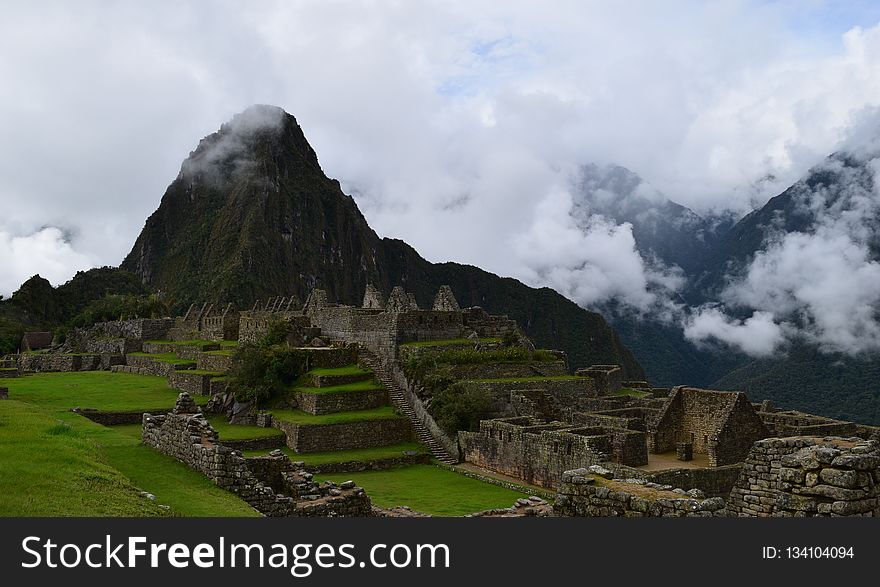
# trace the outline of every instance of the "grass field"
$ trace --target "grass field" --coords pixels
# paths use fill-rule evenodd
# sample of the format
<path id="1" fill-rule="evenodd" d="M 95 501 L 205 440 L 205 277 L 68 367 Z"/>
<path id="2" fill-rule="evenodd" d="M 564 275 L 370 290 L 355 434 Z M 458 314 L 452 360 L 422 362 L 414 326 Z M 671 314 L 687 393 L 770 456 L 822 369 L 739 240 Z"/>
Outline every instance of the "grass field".
<path id="1" fill-rule="evenodd" d="M 125 476 L 103 461 L 95 443 L 71 426 L 59 421 L 47 412 L 27 403 L 16 401 L 2 401 L 0 405 L 0 496 L 0 516 L 149 516 L 164 515 L 156 503 L 144 498 Z"/>
<path id="2" fill-rule="evenodd" d="M 104 427 L 76 414 L 68 412 L 50 412 L 22 402 L 4 401 L 0 403 L 0 493 L 0 516 L 145 516 L 168 515 L 191 516 L 259 516 L 257 512 L 236 496 L 214 485 L 208 478 L 173 458 L 140 444 L 139 439 L 113 428 Z M 140 490 L 155 494 L 155 502 L 139 496 Z M 159 504 L 170 506 L 169 510 L 158 508 Z"/>
<path id="3" fill-rule="evenodd" d="M 283 436 L 283 432 L 274 428 L 266 428 L 254 426 L 238 425 L 228 424 L 224 416 L 214 416 L 207 418 L 212 426 L 220 435 L 220 440 L 227 440 L 231 441 L 256 439 L 279 436 Z M 123 425 L 113 426 L 112 429 L 133 438 L 141 439 L 142 424 L 131 424 L 129 425 Z M 261 451 L 264 454 L 268 451 Z"/>
<path id="4" fill-rule="evenodd" d="M 313 415 L 300 410 L 281 410 L 275 409 L 271 410 L 273 417 L 277 419 L 298 424 L 309 425 L 319 425 L 343 423 L 356 421 L 377 420 L 403 417 L 396 412 L 392 406 L 384 406 L 375 409 L 345 412 L 339 412 L 321 415 Z"/>
<path id="5" fill-rule="evenodd" d="M 280 449 L 294 461 L 303 461 L 308 465 L 312 465 L 356 461 L 363 462 L 402 456 L 404 452 L 411 451 L 422 453 L 428 453 L 426 446 L 413 442 L 406 442 L 388 446 L 327 452 L 303 453 L 298 453 L 286 447 Z M 257 456 L 267 454 L 267 450 L 245 451 L 245 456 Z"/>
<path id="6" fill-rule="evenodd" d="M 483 482 L 431 465 L 413 465 L 389 470 L 331 474 L 320 478 L 341 482 L 349 479 L 365 489 L 374 505 L 385 508 L 404 505 L 417 511 L 437 516 L 459 516 L 489 509 L 510 507 L 518 499 L 526 494 Z"/>
<path id="7" fill-rule="evenodd" d="M 3 386 L 8 387 L 11 399 L 19 400 L 52 410 L 68 410 L 75 407 L 90 408 L 111 412 L 164 409 L 173 407 L 179 391 L 169 388 L 166 379 L 161 377 L 102 371 L 90 371 L 77 373 L 42 373 L 4 380 Z M 210 398 L 203 396 L 193 396 L 196 402 L 202 404 Z"/>

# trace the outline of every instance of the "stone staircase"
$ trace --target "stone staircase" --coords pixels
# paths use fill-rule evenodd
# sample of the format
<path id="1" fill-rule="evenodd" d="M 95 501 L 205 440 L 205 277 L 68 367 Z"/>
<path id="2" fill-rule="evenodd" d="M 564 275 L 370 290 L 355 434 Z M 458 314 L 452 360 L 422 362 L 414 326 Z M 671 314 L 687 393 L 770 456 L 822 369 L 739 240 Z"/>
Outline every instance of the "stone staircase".
<path id="1" fill-rule="evenodd" d="M 444 446 L 421 422 L 407 399 L 404 391 L 391 375 L 375 354 L 361 346 L 359 350 L 359 361 L 373 371 L 376 377 L 387 389 L 391 400 L 396 409 L 408 418 L 419 441 L 426 445 L 434 457 L 442 463 L 453 465 L 458 462 L 447 450 Z"/>

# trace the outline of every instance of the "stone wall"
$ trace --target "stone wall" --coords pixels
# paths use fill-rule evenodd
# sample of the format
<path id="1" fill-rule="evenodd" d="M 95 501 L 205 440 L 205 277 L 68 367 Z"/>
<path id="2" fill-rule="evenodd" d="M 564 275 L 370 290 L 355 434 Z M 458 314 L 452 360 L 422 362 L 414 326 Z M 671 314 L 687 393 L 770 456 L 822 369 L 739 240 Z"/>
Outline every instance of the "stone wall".
<path id="1" fill-rule="evenodd" d="M 450 371 L 452 376 L 457 379 L 469 380 L 476 379 L 519 378 L 542 376 L 563 376 L 568 374 L 566 366 L 564 361 L 531 361 L 533 362 L 511 363 L 476 364 L 463 364 L 451 365 Z"/>
<path id="2" fill-rule="evenodd" d="M 349 422 L 336 424 L 304 425 L 276 419 L 273 422 L 273 426 L 283 431 L 287 436 L 287 446 L 298 453 L 319 452 L 385 446 L 411 441 L 412 433 L 409 421 L 404 418 L 392 418 Z"/>
<path id="3" fill-rule="evenodd" d="M 370 515 L 370 502 L 364 491 L 349 481 L 341 485 L 312 483 L 311 474 L 300 470 L 280 451 L 274 451 L 268 456 L 255 459 L 246 459 L 238 452 L 217 442 L 217 434 L 187 393 L 181 393 L 173 411 L 166 415 L 143 414 L 142 440 L 145 444 L 174 457 L 204 474 L 219 486 L 237 494 L 258 511 L 267 516 L 311 516 L 316 515 L 333 516 Z"/>
<path id="4" fill-rule="evenodd" d="M 673 491 L 671 486 L 631 479 L 625 480 L 604 479 L 585 468 L 565 472 L 562 476 L 554 506 L 557 515 L 566 516 L 609 517 L 728 517 L 724 500 L 718 497 L 706 499 L 700 492 Z"/>
<path id="5" fill-rule="evenodd" d="M 730 495 L 728 508 L 733 515 L 766 517 L 859 516 L 880 517 L 878 488 L 880 484 L 880 448 L 877 441 L 867 441 L 857 438 L 823 437 L 788 437 L 767 439 L 755 443 L 744 464 L 742 473 Z"/>
<path id="6" fill-rule="evenodd" d="M 114 365 L 124 364 L 124 356 L 111 354 L 75 354 L 46 353 L 42 354 L 19 354 L 19 369 L 24 372 L 69 372 L 103 370 L 109 369 Z"/>
<path id="7" fill-rule="evenodd" d="M 212 376 L 198 373 L 193 373 L 188 370 L 176 370 L 169 373 L 168 380 L 169 387 L 182 391 L 186 391 L 192 395 L 202 395 L 204 396 L 211 395 L 211 382 Z"/>
<path id="8" fill-rule="evenodd" d="M 160 319 L 140 319 L 106 322 L 96 324 L 94 330 L 100 335 L 112 338 L 132 339 L 141 341 L 150 340 L 161 340 L 167 338 L 168 331 L 174 324 L 174 320 L 170 318 Z"/>
<path id="9" fill-rule="evenodd" d="M 126 365 L 135 368 L 137 373 L 165 377 L 170 377 L 175 371 L 192 369 L 194 365 L 190 364 L 174 364 L 160 361 L 150 356 L 130 354 L 126 356 Z"/>
<path id="10" fill-rule="evenodd" d="M 743 469 L 742 462 L 737 464 L 707 468 L 693 468 L 671 469 L 653 472 L 645 476 L 646 480 L 687 490 L 692 489 L 698 489 L 711 497 L 727 497 L 738 480 Z"/>
<path id="11" fill-rule="evenodd" d="M 295 392 L 295 396 L 299 409 L 312 414 L 319 415 L 338 412 L 366 410 L 383 406 L 388 404 L 387 392 L 383 389 L 363 391 L 319 394 L 313 393 Z"/>
<path id="12" fill-rule="evenodd" d="M 767 437 L 767 430 L 743 393 L 706 390 L 683 387 L 673 389 L 657 416 L 649 424 L 648 444 L 651 453 L 660 453 L 675 450 L 677 443 L 689 442 L 693 444 L 693 453 L 708 454 L 710 466 L 718 466 L 742 462 L 755 440 Z"/>
<path id="13" fill-rule="evenodd" d="M 487 381 L 473 380 L 460 382 L 467 390 L 484 393 L 491 397 L 493 402 L 492 413 L 489 417 L 504 417 L 513 415 L 513 409 L 510 404 L 512 393 L 520 393 L 534 391 L 540 391 L 552 406 L 551 412 L 562 414 L 566 410 L 576 410 L 581 408 L 583 399 L 595 397 L 596 391 L 592 380 L 588 378 L 574 378 L 572 379 L 544 379 L 500 381 Z"/>
<path id="14" fill-rule="evenodd" d="M 602 429 L 572 428 L 560 423 L 542 424 L 530 418 L 521 417 L 481 421 L 479 432 L 459 432 L 459 441 L 463 458 L 467 461 L 481 467 L 523 480 L 527 483 L 554 489 L 558 484 L 564 471 L 603 462 L 612 449 L 609 438 Z"/>
<path id="15" fill-rule="evenodd" d="M 197 357 L 197 368 L 201 370 L 221 372 L 226 372 L 231 370 L 233 362 L 233 356 L 228 354 L 213 354 L 209 352 L 200 352 Z"/>

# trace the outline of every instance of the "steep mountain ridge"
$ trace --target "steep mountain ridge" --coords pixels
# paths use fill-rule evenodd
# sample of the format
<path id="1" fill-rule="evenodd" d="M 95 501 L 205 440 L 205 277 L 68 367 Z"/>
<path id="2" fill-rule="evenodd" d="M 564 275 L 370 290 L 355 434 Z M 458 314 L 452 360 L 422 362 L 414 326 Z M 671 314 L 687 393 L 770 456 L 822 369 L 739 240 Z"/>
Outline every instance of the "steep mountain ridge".
<path id="1" fill-rule="evenodd" d="M 305 298 L 314 286 L 326 289 L 330 298 L 350 305 L 359 303 L 369 282 L 388 295 L 394 285 L 403 285 L 426 308 L 440 284 L 449 284 L 462 305 L 479 305 L 494 313 L 503 313 L 518 321 L 538 345 L 566 350 L 572 367 L 609 362 L 622 364 L 628 377 L 639 378 L 645 376 L 637 361 L 599 314 L 586 311 L 552 290 L 530 288 L 513 279 L 499 277 L 477 268 L 453 263 L 431 264 L 403 241 L 379 238 L 367 223 L 353 199 L 342 192 L 338 181 L 326 177 L 294 116 L 272 106 L 252 106 L 199 144 L 167 189 L 157 210 L 152 214 L 121 267 L 138 275 L 149 289 L 165 292 L 180 305 L 199 300 L 227 300 L 248 308 L 255 300 L 281 294 Z"/>

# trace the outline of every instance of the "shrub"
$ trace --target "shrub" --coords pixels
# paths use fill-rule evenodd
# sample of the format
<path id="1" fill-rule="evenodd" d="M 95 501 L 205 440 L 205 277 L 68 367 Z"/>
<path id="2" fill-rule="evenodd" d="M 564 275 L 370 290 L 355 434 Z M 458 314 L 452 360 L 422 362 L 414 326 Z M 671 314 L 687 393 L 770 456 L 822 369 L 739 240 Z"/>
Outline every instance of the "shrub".
<path id="1" fill-rule="evenodd" d="M 298 349 L 293 349 L 281 344 L 271 344 L 277 337 L 270 334 L 258 343 L 240 345 L 234 355 L 232 368 L 229 373 L 229 387 L 234 393 L 237 400 L 243 402 L 253 402 L 259 405 L 275 395 L 282 392 L 308 369 L 308 354 Z"/>
<path id="2" fill-rule="evenodd" d="M 470 388 L 458 383 L 439 390 L 435 390 L 431 401 L 430 410 L 436 422 L 444 431 L 453 436 L 460 430 L 477 430 L 481 420 L 486 418 L 490 410 L 492 401 L 489 393 L 485 390 L 478 388 Z"/>

